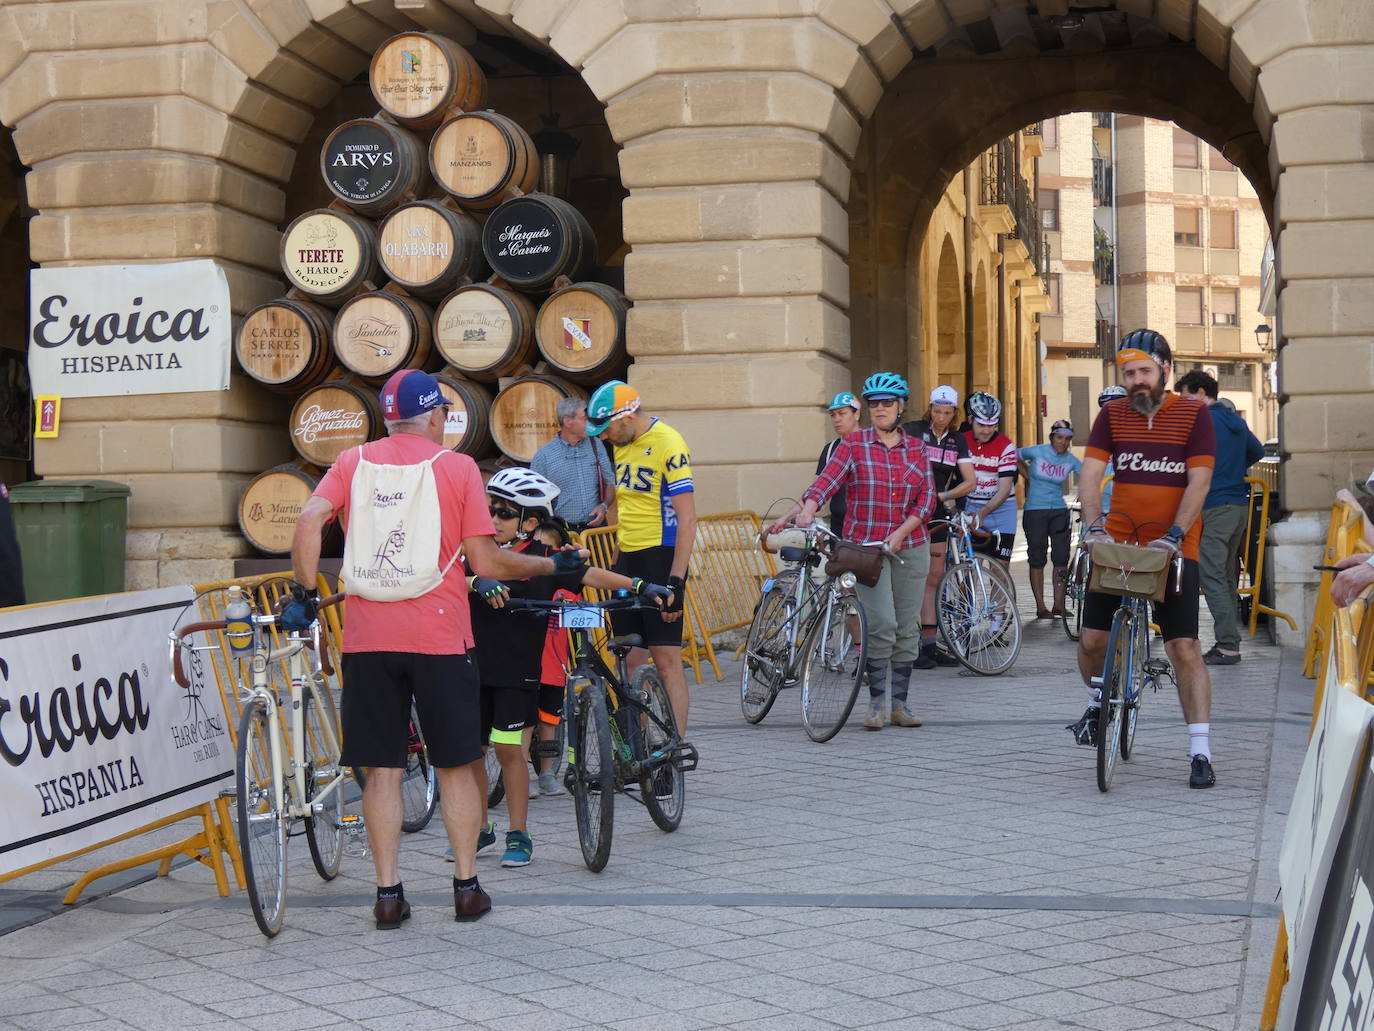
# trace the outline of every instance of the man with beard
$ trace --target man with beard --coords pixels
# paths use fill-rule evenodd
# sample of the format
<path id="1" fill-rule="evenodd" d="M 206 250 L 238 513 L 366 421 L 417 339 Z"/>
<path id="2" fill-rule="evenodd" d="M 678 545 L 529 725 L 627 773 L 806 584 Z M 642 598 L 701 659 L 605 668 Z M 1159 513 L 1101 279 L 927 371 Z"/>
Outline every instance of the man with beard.
<path id="1" fill-rule="evenodd" d="M 1215 784 L 1210 745 L 1210 679 L 1198 638 L 1200 514 L 1210 486 L 1215 458 L 1215 435 L 1210 413 L 1201 402 L 1166 391 L 1172 364 L 1171 350 L 1163 335 L 1142 328 L 1121 339 L 1116 361 L 1127 396 L 1109 402 L 1099 411 L 1086 448 L 1080 487 L 1085 547 L 1110 539 L 1183 555 L 1182 583 L 1153 608 L 1153 620 L 1160 628 L 1175 674 L 1182 710 L 1189 728 L 1190 788 L 1209 788 Z M 1089 707 L 1080 720 L 1068 727 L 1079 744 L 1095 746 L 1100 693 L 1090 681 L 1102 672 L 1110 627 L 1120 598 L 1090 591 L 1084 600 L 1078 658 L 1080 673 L 1089 693 Z M 1114 498 L 1104 526 L 1101 519 L 1100 486 L 1108 461 L 1115 465 Z"/>

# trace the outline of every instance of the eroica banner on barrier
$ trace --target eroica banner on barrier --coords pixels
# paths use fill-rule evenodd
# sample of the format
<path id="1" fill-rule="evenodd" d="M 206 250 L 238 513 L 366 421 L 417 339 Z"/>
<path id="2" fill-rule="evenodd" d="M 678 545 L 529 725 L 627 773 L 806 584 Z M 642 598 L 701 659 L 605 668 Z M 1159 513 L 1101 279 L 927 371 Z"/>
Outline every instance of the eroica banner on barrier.
<path id="1" fill-rule="evenodd" d="M 7 873 L 99 843 L 213 799 L 233 781 L 234 752 L 223 701 L 207 663 L 190 662 L 192 686 L 185 690 L 171 682 L 166 637 L 195 598 L 190 587 L 175 587 L 84 600 L 0 614 L 0 808 L 0 873 Z"/>
<path id="2" fill-rule="evenodd" d="M 232 332 L 229 291 L 225 272 L 210 259 L 155 264 L 90 266 L 33 269 L 30 274 L 30 328 L 29 369 L 34 395 L 85 397 L 219 390 L 228 389 Z"/>

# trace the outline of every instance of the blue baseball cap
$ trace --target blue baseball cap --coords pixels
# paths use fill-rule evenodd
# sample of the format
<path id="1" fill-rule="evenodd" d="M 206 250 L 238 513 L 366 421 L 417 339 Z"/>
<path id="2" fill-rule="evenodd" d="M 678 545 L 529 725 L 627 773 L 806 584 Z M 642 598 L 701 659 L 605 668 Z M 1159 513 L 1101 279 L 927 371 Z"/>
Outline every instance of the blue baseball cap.
<path id="1" fill-rule="evenodd" d="M 437 381 L 432 375 L 416 369 L 405 369 L 394 373 L 386 382 L 379 393 L 383 418 L 392 421 L 404 420 L 416 417 L 438 408 L 446 403 Z"/>
<path id="2" fill-rule="evenodd" d="M 852 392 L 845 391 L 836 394 L 831 400 L 827 407 L 827 411 L 833 411 L 838 409 L 849 408 L 855 411 L 861 411 L 861 405 Z"/>

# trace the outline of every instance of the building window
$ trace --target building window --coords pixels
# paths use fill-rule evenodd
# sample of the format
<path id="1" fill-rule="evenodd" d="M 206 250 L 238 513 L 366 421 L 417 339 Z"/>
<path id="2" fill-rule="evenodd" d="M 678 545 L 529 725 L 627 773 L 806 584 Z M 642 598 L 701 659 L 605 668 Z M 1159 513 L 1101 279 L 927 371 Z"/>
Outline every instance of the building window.
<path id="1" fill-rule="evenodd" d="M 1049 302 L 1048 314 L 1057 315 L 1062 314 L 1061 284 L 1061 274 L 1049 274 L 1046 279 Z"/>
<path id="2" fill-rule="evenodd" d="M 1068 376 L 1068 384 L 1070 403 L 1069 419 L 1082 441 L 1086 441 L 1088 431 L 1092 423 L 1089 406 L 1089 377 Z"/>
<path id="3" fill-rule="evenodd" d="M 1209 147 L 1209 169 L 1216 171 L 1235 171 L 1235 166 L 1222 155 L 1221 151 L 1213 147 Z"/>
<path id="4" fill-rule="evenodd" d="M 1236 237 L 1237 217 L 1237 212 L 1233 210 L 1211 210 L 1209 214 L 1210 230 L 1210 247 L 1226 249 L 1236 249 L 1237 245 Z"/>
<path id="5" fill-rule="evenodd" d="M 1041 135 L 1043 147 L 1047 150 L 1053 149 L 1057 149 L 1059 145 L 1058 136 L 1058 129 L 1057 118 L 1043 119 Z"/>
<path id="6" fill-rule="evenodd" d="M 1200 246 L 1201 237 L 1200 228 L 1200 208 L 1174 207 L 1174 241 L 1177 246 Z"/>
<path id="7" fill-rule="evenodd" d="M 1220 326 L 1234 326 L 1238 324 L 1237 299 L 1237 290 L 1223 290 L 1214 288 L 1211 293 L 1212 307 L 1212 324 Z"/>
<path id="8" fill-rule="evenodd" d="M 1196 137 L 1175 126 L 1173 133 L 1173 161 L 1174 167 L 1183 168 L 1199 168 L 1199 142 Z"/>
<path id="9" fill-rule="evenodd" d="M 1202 326 L 1203 319 L 1202 290 L 1197 288 L 1176 288 L 1176 324 L 1190 326 Z"/>
<path id="10" fill-rule="evenodd" d="M 1042 227 L 1047 230 L 1060 230 L 1059 209 L 1059 191 L 1050 189 L 1037 189 L 1037 200 Z"/>

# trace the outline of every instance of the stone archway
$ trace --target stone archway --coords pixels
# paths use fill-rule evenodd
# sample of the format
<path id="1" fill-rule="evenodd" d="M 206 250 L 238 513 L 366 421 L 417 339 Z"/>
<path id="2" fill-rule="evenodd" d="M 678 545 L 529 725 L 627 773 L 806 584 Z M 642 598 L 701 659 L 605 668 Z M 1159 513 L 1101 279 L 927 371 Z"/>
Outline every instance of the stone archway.
<path id="1" fill-rule="evenodd" d="M 935 291 L 936 357 L 935 382 L 952 384 L 962 396 L 966 393 L 964 359 L 964 318 L 961 277 L 953 239 L 946 233 L 941 243 L 935 269 L 936 280 Z"/>

